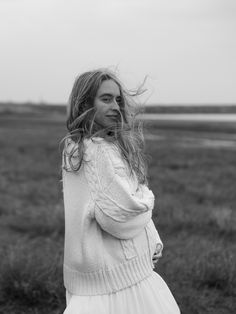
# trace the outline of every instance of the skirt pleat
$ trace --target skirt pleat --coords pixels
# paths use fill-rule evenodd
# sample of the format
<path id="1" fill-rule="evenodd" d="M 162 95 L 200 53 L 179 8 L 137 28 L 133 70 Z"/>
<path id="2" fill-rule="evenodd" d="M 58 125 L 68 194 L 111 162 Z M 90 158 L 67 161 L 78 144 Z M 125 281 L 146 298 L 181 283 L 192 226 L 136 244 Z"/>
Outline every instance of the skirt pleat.
<path id="1" fill-rule="evenodd" d="M 66 296 L 67 306 L 63 314 L 94 314 L 92 313 L 101 314 L 150 314 L 148 313 L 157 314 L 179 314 L 180 312 L 179 308 L 170 290 L 165 282 L 160 275 L 153 271 L 152 275 L 146 278 L 140 282 L 128 288 L 109 294 L 85 296 L 73 295 L 66 291 Z"/>

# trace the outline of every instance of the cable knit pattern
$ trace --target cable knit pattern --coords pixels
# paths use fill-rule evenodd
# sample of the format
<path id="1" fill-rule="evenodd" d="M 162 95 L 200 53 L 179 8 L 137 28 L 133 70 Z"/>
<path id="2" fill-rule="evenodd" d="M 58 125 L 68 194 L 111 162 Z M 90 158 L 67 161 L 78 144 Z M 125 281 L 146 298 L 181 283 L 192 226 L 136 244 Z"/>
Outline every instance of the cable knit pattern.
<path id="1" fill-rule="evenodd" d="M 163 247 L 162 242 L 151 218 L 154 204 L 154 194 L 144 185 L 139 185 L 135 177 L 130 176 L 129 170 L 123 161 L 116 146 L 100 138 L 95 138 L 84 141 L 85 147 L 84 161 L 79 171 L 73 172 L 63 170 L 63 189 L 65 212 L 65 242 L 64 265 L 64 283 L 67 290 L 73 294 L 82 295 L 91 295 L 112 293 L 130 286 L 142 280 L 151 274 L 153 270 L 152 256 L 158 242 Z M 69 151 L 77 144 L 70 140 Z M 75 155 L 73 159 L 75 163 L 78 162 Z M 66 162 L 68 167 L 68 158 Z"/>

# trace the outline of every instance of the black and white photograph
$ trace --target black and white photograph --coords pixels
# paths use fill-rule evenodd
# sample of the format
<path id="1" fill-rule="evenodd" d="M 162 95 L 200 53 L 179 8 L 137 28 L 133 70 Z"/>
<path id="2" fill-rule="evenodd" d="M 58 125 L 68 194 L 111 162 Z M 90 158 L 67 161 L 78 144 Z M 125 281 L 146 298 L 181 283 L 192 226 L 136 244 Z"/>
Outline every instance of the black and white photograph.
<path id="1" fill-rule="evenodd" d="M 0 267 L 0 314 L 236 314 L 236 54 L 236 2 L 231 0 L 7 0 L 0 0 Z"/>

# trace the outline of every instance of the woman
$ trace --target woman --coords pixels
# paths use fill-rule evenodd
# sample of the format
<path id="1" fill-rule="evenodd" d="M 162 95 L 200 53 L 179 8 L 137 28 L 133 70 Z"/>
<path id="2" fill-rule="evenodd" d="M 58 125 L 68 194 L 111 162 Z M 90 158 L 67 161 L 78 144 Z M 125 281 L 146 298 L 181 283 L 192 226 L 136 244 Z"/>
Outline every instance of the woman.
<path id="1" fill-rule="evenodd" d="M 62 169 L 65 218 L 64 282 L 66 290 L 67 307 L 64 314 L 93 314 L 144 314 L 148 313 L 169 314 L 175 314 L 180 313 L 176 302 L 165 282 L 153 269 L 161 254 L 163 246 L 162 242 L 151 218 L 154 205 L 154 195 L 147 186 L 146 167 L 143 152 L 143 140 L 142 133 L 131 111 L 131 95 L 123 86 L 114 73 L 107 70 L 97 70 L 84 73 L 76 79 L 69 100 L 67 126 L 69 133 L 64 142 Z"/>

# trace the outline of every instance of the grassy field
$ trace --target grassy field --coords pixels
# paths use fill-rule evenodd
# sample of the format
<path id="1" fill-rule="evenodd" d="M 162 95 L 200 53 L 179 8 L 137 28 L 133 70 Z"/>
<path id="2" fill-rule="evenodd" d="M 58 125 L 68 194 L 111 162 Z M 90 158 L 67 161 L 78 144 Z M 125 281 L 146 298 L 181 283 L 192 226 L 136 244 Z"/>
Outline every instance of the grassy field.
<path id="1" fill-rule="evenodd" d="M 235 191 L 236 173 L 235 149 L 205 147 L 190 145 L 181 145 L 183 137 L 190 134 L 192 138 L 199 137 L 199 127 L 191 126 L 191 130 L 165 126 L 149 129 L 146 149 L 150 157 L 149 166 L 150 186 L 156 196 L 156 204 L 153 217 L 165 246 L 162 258 L 159 262 L 156 270 L 165 280 L 174 294 L 183 314 L 226 314 L 233 313 L 236 294 L 236 195 Z M 0 170 L 0 193 L 1 197 L 0 208 L 0 313 L 17 314 L 50 314 L 62 313 L 65 307 L 65 299 L 62 274 L 64 223 L 60 162 L 59 142 L 65 134 L 65 130 L 56 113 L 47 112 L 47 120 L 44 115 L 32 120 L 30 114 L 24 116 L 11 113 L 0 116 L 0 145 L 1 149 Z M 221 128 L 217 134 L 217 127 L 214 131 L 214 137 L 227 136 Z M 206 124 L 205 129 L 201 131 L 201 136 L 208 136 Z"/>

